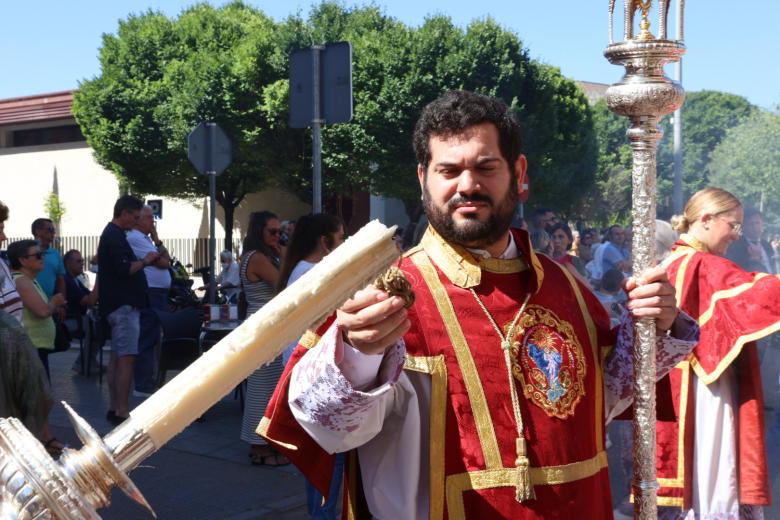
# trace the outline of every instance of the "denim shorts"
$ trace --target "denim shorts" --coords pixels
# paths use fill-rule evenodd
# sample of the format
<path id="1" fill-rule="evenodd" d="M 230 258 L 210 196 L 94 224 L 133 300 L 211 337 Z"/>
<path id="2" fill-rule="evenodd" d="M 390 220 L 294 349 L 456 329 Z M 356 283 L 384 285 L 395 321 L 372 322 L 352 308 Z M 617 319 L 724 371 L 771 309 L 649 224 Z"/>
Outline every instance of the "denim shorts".
<path id="1" fill-rule="evenodd" d="M 111 346 L 112 352 L 116 353 L 119 357 L 137 355 L 140 330 L 140 310 L 129 305 L 123 305 L 108 315 L 107 320 L 111 330 Z"/>

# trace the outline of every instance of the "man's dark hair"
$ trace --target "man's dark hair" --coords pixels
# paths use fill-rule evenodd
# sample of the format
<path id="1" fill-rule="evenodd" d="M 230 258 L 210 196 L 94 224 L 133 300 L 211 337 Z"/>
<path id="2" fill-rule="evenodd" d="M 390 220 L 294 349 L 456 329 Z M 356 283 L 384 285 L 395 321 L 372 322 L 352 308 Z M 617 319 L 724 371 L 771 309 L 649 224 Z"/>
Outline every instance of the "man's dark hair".
<path id="1" fill-rule="evenodd" d="M 25 257 L 29 252 L 30 248 L 38 246 L 38 242 L 35 240 L 26 239 L 24 240 L 20 240 L 9 244 L 7 251 L 9 262 L 12 269 L 21 269 L 21 258 Z"/>
<path id="2" fill-rule="evenodd" d="M 144 204 L 143 201 L 138 198 L 131 195 L 122 195 L 116 202 L 114 206 L 113 215 L 114 218 L 119 218 L 124 211 L 132 212 L 141 210 Z"/>
<path id="3" fill-rule="evenodd" d="M 763 215 L 761 211 L 754 207 L 746 207 L 744 210 L 744 221 L 746 221 L 756 215 L 760 216 L 763 220 Z"/>
<path id="4" fill-rule="evenodd" d="M 616 228 L 618 228 L 623 229 L 621 228 L 623 227 L 618 224 L 614 224 L 609 227 L 604 236 L 604 240 L 607 241 L 612 242 L 613 240 L 613 233 Z"/>
<path id="5" fill-rule="evenodd" d="M 0 223 L 5 222 L 9 217 L 9 210 L 8 206 L 7 206 L 0 201 Z"/>
<path id="6" fill-rule="evenodd" d="M 606 271 L 602 277 L 601 282 L 601 287 L 606 291 L 613 293 L 619 291 L 621 287 L 624 278 L 624 274 L 619 270 L 614 268 Z"/>
<path id="7" fill-rule="evenodd" d="M 426 171 L 431 158 L 429 141 L 432 136 L 449 136 L 458 134 L 467 128 L 484 123 L 491 123 L 497 128 L 499 136 L 499 144 L 502 156 L 508 163 L 510 171 L 514 173 L 514 165 L 521 152 L 522 142 L 520 127 L 514 115 L 503 100 L 467 91 L 450 91 L 425 106 L 415 126 L 413 144 L 417 161 Z"/>
<path id="8" fill-rule="evenodd" d="M 547 213 L 552 213 L 554 214 L 553 210 L 543 207 L 535 209 L 532 215 L 532 226 L 536 228 L 540 227 L 540 222 Z"/>
<path id="9" fill-rule="evenodd" d="M 37 231 L 45 227 L 53 226 L 53 221 L 48 218 L 37 218 L 32 222 L 31 227 L 31 232 L 35 237 Z"/>
<path id="10" fill-rule="evenodd" d="M 74 255 L 79 254 L 80 254 L 80 251 L 73 249 L 71 249 L 64 254 L 63 259 L 63 264 L 67 265 L 67 264 Z"/>

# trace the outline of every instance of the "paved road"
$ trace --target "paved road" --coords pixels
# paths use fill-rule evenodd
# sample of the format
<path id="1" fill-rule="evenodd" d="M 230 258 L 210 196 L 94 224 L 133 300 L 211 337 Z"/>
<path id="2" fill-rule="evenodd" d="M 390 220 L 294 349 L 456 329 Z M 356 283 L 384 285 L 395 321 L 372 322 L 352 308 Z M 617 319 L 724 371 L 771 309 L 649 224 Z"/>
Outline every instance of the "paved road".
<path id="1" fill-rule="evenodd" d="M 277 468 L 251 466 L 248 457 L 248 445 L 240 440 L 241 404 L 230 394 L 206 414 L 203 421 L 194 423 L 131 473 L 131 477 L 156 512 L 160 520 L 249 520 L 269 518 L 288 520 L 306 518 L 303 476 L 292 466 Z M 56 437 L 76 448 L 80 444 L 59 401 L 65 400 L 103 436 L 112 428 L 105 419 L 108 397 L 106 381 L 99 385 L 97 375 L 87 378 L 70 370 L 77 353 L 77 348 L 68 352 L 55 354 L 50 357 L 53 391 L 57 404 L 49 419 Z M 115 490 L 110 508 L 99 511 L 104 519 L 111 520 L 150 519 L 150 514 Z M 142 401 L 133 397 L 132 406 Z"/>

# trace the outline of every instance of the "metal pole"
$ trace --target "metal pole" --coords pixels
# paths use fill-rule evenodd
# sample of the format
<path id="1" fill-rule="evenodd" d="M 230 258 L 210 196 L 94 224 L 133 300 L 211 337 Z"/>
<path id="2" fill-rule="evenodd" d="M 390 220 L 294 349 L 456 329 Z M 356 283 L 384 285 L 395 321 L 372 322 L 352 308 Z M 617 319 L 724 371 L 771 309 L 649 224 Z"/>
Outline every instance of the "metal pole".
<path id="1" fill-rule="evenodd" d="M 674 111 L 673 138 L 674 168 L 673 209 L 674 213 L 680 215 L 683 211 L 683 175 L 682 160 L 683 156 L 682 143 L 682 106 Z M 675 65 L 675 80 L 682 85 L 682 58 Z M 679 27 L 677 32 L 679 33 Z"/>
<path id="2" fill-rule="evenodd" d="M 312 49 L 313 83 L 313 119 L 312 123 L 313 139 L 313 196 L 312 207 L 314 213 L 320 213 L 322 209 L 321 162 L 321 125 L 324 121 L 321 118 L 321 97 L 320 74 L 320 62 L 321 52 L 326 48 L 321 45 L 314 45 Z"/>
<path id="3" fill-rule="evenodd" d="M 680 40 L 666 40 L 665 16 L 666 2 L 660 1 L 660 40 L 651 34 L 648 17 L 651 1 L 639 4 L 642 14 L 639 35 L 633 36 L 631 21 L 632 12 L 627 12 L 624 35 L 625 41 L 610 44 L 603 53 L 611 63 L 624 66 L 626 71 L 621 81 L 609 87 L 606 93 L 607 104 L 613 112 L 628 117 L 631 123 L 627 136 L 631 144 L 633 160 L 632 174 L 633 260 L 632 270 L 636 277 L 655 264 L 656 168 L 657 143 L 663 133 L 657 125 L 660 117 L 679 109 L 684 99 L 684 92 L 681 86 L 664 75 L 663 66 L 680 59 L 686 48 Z M 634 372 L 634 389 L 633 475 L 632 484 L 635 518 L 648 520 L 657 518 L 657 490 L 659 485 L 656 479 L 655 348 L 655 320 L 650 317 L 635 321 L 633 360 Z M 610 2 L 610 23 L 613 8 L 615 2 Z"/>
<path id="4" fill-rule="evenodd" d="M 210 198 L 210 224 L 209 247 L 209 268 L 210 278 L 208 298 L 210 304 L 216 304 L 215 266 L 216 244 L 216 172 L 214 166 L 213 153 L 216 149 L 216 140 L 215 123 L 207 123 L 208 137 L 209 143 L 206 149 L 206 156 L 207 174 L 209 178 Z"/>

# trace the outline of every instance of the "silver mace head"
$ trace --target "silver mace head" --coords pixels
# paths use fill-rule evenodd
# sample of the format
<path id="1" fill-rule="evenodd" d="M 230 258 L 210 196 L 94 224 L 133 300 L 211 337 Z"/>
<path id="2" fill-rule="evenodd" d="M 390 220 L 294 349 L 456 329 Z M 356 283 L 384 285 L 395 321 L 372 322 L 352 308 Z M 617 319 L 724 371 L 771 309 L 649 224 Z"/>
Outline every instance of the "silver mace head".
<path id="1" fill-rule="evenodd" d="M 123 454 L 149 453 L 148 438 L 139 432 L 132 434 L 132 421 L 128 421 L 109 434 L 105 442 L 90 425 L 63 402 L 73 426 L 84 445 L 80 450 L 65 449 L 58 461 L 53 460 L 38 440 L 16 418 L 0 419 L 0 520 L 99 519 L 96 509 L 109 505 L 111 489 L 116 486 L 156 516 L 147 502 L 123 470 Z M 134 455 L 129 463 L 134 464 L 138 458 Z"/>

